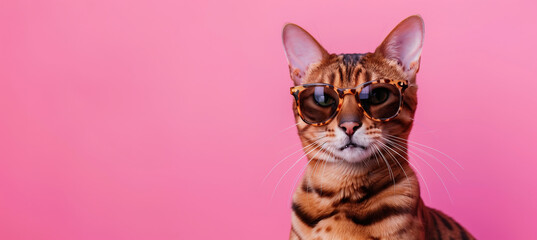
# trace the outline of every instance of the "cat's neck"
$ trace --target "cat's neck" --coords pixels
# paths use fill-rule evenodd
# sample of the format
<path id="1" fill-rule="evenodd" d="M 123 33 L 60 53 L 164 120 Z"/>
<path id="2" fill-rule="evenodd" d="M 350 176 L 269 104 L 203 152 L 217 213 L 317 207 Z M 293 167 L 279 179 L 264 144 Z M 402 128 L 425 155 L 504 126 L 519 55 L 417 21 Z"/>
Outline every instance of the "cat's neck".
<path id="1" fill-rule="evenodd" d="M 361 163 L 333 162 L 314 160 L 309 163 L 306 170 L 301 187 L 305 190 L 314 191 L 321 195 L 334 196 L 339 195 L 339 198 L 348 198 L 351 200 L 358 201 L 366 195 L 376 191 L 380 191 L 405 180 L 408 184 L 408 192 L 419 193 L 419 187 L 417 179 L 414 172 L 409 166 L 406 153 L 402 153 L 404 154 L 392 156 L 388 154 L 384 158 L 372 156 L 372 159 L 368 159 Z"/>

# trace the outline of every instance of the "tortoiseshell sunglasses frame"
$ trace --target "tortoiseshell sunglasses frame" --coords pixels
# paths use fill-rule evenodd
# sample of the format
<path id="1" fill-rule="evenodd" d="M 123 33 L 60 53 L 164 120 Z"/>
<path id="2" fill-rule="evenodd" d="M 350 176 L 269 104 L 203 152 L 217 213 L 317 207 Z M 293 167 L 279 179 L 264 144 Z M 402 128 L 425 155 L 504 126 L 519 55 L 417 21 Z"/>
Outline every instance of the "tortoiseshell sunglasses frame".
<path id="1" fill-rule="evenodd" d="M 327 124 L 336 117 L 339 113 L 343 104 L 344 96 L 347 95 L 354 95 L 359 94 L 365 87 L 370 85 L 383 83 L 392 85 L 396 86 L 400 93 L 399 106 L 397 112 L 391 117 L 385 119 L 381 119 L 375 118 L 369 115 L 364 109 L 360 101 L 357 100 L 359 107 L 368 118 L 378 122 L 386 122 L 391 120 L 398 116 L 402 108 L 403 102 L 404 92 L 408 87 L 408 80 L 377 79 L 379 80 L 374 80 L 363 83 L 354 88 L 338 88 L 332 85 L 323 83 L 318 83 L 306 84 L 295 86 L 290 88 L 290 92 L 294 97 L 296 102 L 296 106 L 300 117 L 306 123 L 315 126 L 321 126 Z M 332 116 L 325 121 L 318 123 L 313 123 L 308 121 L 303 117 L 302 112 L 300 108 L 300 95 L 303 91 L 309 87 L 314 87 L 317 86 L 322 86 L 327 87 L 333 90 L 338 94 L 339 98 L 338 105 L 336 111 L 332 115 Z"/>

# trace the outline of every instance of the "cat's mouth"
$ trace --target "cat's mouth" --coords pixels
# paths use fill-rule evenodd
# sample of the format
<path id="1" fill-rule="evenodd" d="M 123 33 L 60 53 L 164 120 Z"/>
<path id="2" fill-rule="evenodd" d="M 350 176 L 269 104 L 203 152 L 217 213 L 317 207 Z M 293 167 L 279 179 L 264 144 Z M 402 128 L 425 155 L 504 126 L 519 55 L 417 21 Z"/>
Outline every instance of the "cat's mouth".
<path id="1" fill-rule="evenodd" d="M 359 148 L 363 150 L 366 150 L 366 147 L 352 142 L 349 142 L 338 150 L 342 151 L 346 149 L 350 149 Z"/>

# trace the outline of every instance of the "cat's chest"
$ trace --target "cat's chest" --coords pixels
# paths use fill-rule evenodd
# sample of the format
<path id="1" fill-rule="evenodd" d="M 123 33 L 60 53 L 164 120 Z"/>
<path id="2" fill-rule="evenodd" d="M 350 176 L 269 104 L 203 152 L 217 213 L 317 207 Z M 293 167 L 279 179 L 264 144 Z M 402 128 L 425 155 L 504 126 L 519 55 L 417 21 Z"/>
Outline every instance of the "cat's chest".
<path id="1" fill-rule="evenodd" d="M 364 225 L 358 224 L 352 220 L 354 214 L 347 209 L 341 209 L 339 213 L 333 216 L 324 219 L 317 223 L 313 228 L 307 229 L 302 233 L 303 239 L 332 239 L 336 240 L 351 239 L 365 239 L 369 240 L 392 239 L 421 239 L 420 236 L 419 231 L 416 231 L 421 223 L 415 221 L 417 220 L 407 216 L 402 216 L 398 218 L 393 218 L 388 221 L 381 222 L 369 225 Z M 402 232 L 401 226 L 407 226 Z"/>
<path id="2" fill-rule="evenodd" d="M 421 222 L 416 217 L 416 195 L 410 190 L 414 188 L 403 187 L 411 184 L 403 184 L 409 179 L 403 178 L 396 185 L 388 184 L 375 185 L 366 180 L 340 182 L 336 184 L 325 183 L 321 191 L 319 182 L 305 181 L 306 185 L 296 190 L 294 201 L 294 226 L 298 226 L 297 231 L 302 233 L 305 239 L 421 239 L 422 230 L 420 231 Z"/>

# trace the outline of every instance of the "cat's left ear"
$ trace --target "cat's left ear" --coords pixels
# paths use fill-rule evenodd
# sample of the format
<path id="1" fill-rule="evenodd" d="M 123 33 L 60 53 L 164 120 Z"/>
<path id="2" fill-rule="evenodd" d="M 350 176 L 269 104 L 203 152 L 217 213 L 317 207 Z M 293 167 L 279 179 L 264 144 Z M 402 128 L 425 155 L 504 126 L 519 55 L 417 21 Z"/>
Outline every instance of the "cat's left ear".
<path id="1" fill-rule="evenodd" d="M 376 49 L 376 53 L 380 53 L 387 59 L 395 60 L 403 67 L 404 71 L 412 75 L 416 73 L 419 69 L 419 66 L 423 43 L 424 35 L 424 21 L 420 16 L 415 15 L 407 18 L 400 23 L 393 29 L 380 46 Z"/>
<path id="2" fill-rule="evenodd" d="M 325 49 L 306 31 L 297 25 L 293 24 L 286 24 L 283 29 L 282 38 L 285 51 L 289 66 L 290 74 L 296 86 L 302 84 L 304 76 L 312 65 L 320 62 L 329 55 Z"/>

